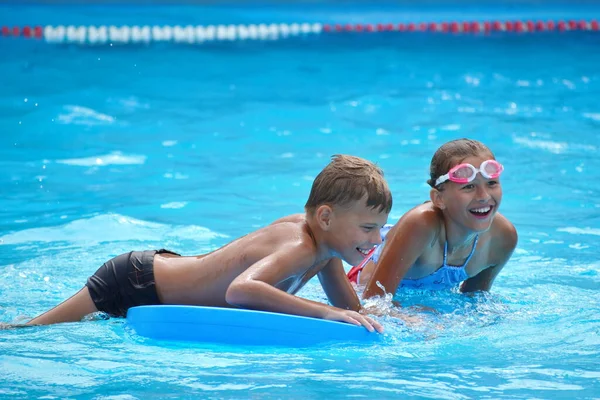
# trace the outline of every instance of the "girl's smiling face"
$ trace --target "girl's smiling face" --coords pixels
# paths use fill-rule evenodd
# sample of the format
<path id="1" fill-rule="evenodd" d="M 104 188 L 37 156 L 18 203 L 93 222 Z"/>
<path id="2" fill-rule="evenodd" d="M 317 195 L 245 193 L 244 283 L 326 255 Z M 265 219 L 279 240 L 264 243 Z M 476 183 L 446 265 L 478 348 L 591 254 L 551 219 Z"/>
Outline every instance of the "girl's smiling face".
<path id="1" fill-rule="evenodd" d="M 438 206 L 446 212 L 450 219 L 469 230 L 477 232 L 482 232 L 488 230 L 499 207 L 502 199 L 502 188 L 498 178 L 487 179 L 478 173 L 473 181 L 463 184 L 447 181 L 437 190 L 440 203 Z M 464 163 L 472 164 L 475 168 L 479 168 L 483 162 L 491 158 L 490 154 L 484 154 L 480 155 L 468 157 L 456 163 L 452 166 Z"/>

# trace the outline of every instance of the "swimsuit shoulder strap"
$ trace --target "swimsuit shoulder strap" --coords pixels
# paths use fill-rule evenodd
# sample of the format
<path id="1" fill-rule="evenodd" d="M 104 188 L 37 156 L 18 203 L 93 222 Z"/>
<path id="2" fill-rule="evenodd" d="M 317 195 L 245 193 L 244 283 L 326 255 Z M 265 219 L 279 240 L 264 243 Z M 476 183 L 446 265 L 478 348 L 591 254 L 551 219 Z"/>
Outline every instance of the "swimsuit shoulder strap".
<path id="1" fill-rule="evenodd" d="M 476 235 L 471 251 L 466 260 L 462 266 L 463 267 L 465 267 L 468 263 L 474 254 L 475 250 L 477 246 L 478 239 L 478 235 Z M 447 261 L 447 250 L 448 242 L 446 241 L 444 246 L 443 265 L 444 267 L 447 266 L 446 259 Z"/>

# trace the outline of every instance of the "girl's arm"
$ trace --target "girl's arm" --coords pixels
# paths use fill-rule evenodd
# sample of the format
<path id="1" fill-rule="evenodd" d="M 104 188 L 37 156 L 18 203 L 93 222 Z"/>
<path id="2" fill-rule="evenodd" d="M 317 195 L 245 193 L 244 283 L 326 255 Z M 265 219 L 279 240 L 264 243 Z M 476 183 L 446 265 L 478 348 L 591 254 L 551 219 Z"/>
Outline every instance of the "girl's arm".
<path id="1" fill-rule="evenodd" d="M 493 260 L 492 265 L 475 276 L 466 280 L 461 286 L 460 292 L 489 291 L 496 277 L 510 258 L 516 246 L 518 239 L 517 230 L 503 215 L 497 214 L 493 223 L 497 226 L 493 227 L 492 247 L 490 251 L 490 260 Z"/>
<path id="2" fill-rule="evenodd" d="M 378 261 L 374 271 L 366 285 L 363 295 L 365 299 L 375 296 L 380 296 L 390 293 L 394 294 L 406 273 L 415 263 L 420 256 L 429 248 L 434 240 L 439 229 L 439 215 L 434 209 L 423 210 L 418 208 L 410 211 L 402 217 L 386 236 L 386 241 L 381 256 Z"/>

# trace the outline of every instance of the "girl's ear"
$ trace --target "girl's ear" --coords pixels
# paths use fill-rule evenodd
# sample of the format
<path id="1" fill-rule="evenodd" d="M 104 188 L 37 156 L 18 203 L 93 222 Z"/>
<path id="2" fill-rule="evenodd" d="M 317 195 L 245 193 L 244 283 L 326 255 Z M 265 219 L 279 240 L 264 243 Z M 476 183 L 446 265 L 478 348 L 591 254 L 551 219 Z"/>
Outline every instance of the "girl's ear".
<path id="1" fill-rule="evenodd" d="M 433 204 L 438 208 L 442 210 L 446 208 L 443 197 L 442 196 L 442 192 L 435 188 L 430 189 L 430 198 Z"/>
<path id="2" fill-rule="evenodd" d="M 327 205 L 321 205 L 316 209 L 315 214 L 316 220 L 320 227 L 323 231 L 327 231 L 330 229 L 332 217 L 333 215 L 333 211 L 331 207 Z"/>

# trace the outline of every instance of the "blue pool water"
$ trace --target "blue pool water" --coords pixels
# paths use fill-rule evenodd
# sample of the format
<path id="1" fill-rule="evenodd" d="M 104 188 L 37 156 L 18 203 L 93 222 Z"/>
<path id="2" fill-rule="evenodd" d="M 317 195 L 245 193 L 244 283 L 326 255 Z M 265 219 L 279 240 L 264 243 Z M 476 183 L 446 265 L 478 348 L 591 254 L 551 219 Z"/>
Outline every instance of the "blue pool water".
<path id="1" fill-rule="evenodd" d="M 169 45 L 94 47 L 53 46 L 39 42 L 0 40 L 0 104 L 0 322 L 22 322 L 68 298 L 106 259 L 126 251 L 164 247 L 186 254 L 202 254 L 284 215 L 302 211 L 313 178 L 334 153 L 350 153 L 376 161 L 383 167 L 394 194 L 392 224 L 407 210 L 428 198 L 427 175 L 431 155 L 444 141 L 467 136 L 487 143 L 507 169 L 502 179 L 505 196 L 500 210 L 517 226 L 519 246 L 489 293 L 469 297 L 454 293 L 403 293 L 398 299 L 406 305 L 423 304 L 441 311 L 438 316 L 426 315 L 424 325 L 408 329 L 392 319 L 382 319 L 387 328 L 383 343 L 362 348 L 341 343 L 312 349 L 223 347 L 214 345 L 157 343 L 131 333 L 122 319 L 0 331 L 0 398 L 298 398 L 381 397 L 460 399 L 479 398 L 598 398 L 600 394 L 600 264 L 597 247 L 600 242 L 600 104 L 600 34 L 575 32 L 530 35 L 450 36 L 429 34 L 317 37 L 265 43 L 227 43 L 202 47 Z M 327 301 L 316 280 L 299 292 L 304 298 Z M 36 11 L 56 23 L 61 11 Z M 95 15 L 82 12 L 83 23 L 93 23 Z M 160 12 L 143 14 L 160 20 Z"/>

